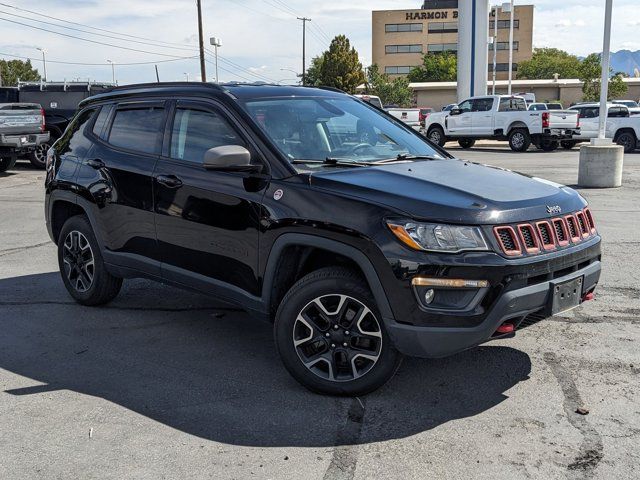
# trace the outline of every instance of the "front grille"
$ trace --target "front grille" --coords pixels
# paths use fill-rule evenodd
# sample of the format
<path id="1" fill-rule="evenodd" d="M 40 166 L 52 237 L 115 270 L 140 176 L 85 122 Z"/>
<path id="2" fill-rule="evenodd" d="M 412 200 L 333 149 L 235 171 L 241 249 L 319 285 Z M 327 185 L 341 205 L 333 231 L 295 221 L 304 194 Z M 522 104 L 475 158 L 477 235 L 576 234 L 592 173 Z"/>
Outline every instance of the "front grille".
<path id="1" fill-rule="evenodd" d="M 496 236 L 504 253 L 511 256 L 516 255 L 520 255 L 521 251 L 518 239 L 513 228 L 509 226 L 504 226 L 500 227 L 496 227 L 494 230 Z"/>
<path id="2" fill-rule="evenodd" d="M 535 222 L 529 222 L 516 225 L 515 228 L 509 225 L 494 226 L 494 233 L 502 252 L 509 256 L 534 255 L 540 253 L 540 250 L 551 251 L 578 243 L 596 234 L 596 230 L 591 212 L 587 209 L 564 216 Z"/>

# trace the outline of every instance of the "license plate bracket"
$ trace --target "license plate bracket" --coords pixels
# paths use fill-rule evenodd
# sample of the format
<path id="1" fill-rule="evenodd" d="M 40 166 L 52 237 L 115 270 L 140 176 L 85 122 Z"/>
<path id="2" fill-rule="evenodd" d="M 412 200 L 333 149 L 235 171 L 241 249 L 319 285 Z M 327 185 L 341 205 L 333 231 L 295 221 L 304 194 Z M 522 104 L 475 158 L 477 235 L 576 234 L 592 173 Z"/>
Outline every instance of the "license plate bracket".
<path id="1" fill-rule="evenodd" d="M 580 305 L 582 296 L 583 276 L 567 281 L 560 283 L 552 284 L 552 295 L 551 314 L 553 315 L 570 310 Z"/>

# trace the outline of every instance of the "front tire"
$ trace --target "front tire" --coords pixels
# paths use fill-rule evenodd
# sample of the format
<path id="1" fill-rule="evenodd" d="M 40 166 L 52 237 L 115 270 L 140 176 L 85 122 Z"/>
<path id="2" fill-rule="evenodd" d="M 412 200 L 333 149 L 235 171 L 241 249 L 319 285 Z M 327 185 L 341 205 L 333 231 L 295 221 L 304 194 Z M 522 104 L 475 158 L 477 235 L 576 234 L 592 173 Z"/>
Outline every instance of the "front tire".
<path id="1" fill-rule="evenodd" d="M 633 152 L 636 148 L 637 144 L 637 140 L 634 134 L 630 132 L 623 132 L 617 136 L 616 140 L 616 144 L 624 147 L 624 152 L 629 153 Z"/>
<path id="2" fill-rule="evenodd" d="M 468 149 L 473 147 L 475 143 L 475 140 L 471 139 L 459 139 L 458 142 L 459 146 L 463 148 L 464 149 Z"/>
<path id="3" fill-rule="evenodd" d="M 47 153 L 53 142 L 47 142 L 36 146 L 34 150 L 29 153 L 29 160 L 33 166 L 39 169 L 45 169 L 46 165 L 46 159 Z"/>
<path id="4" fill-rule="evenodd" d="M 531 138 L 527 129 L 517 128 L 512 130 L 509 134 L 508 139 L 510 148 L 514 151 L 519 152 L 525 152 L 529 147 L 531 143 Z"/>
<path id="5" fill-rule="evenodd" d="M 119 292 L 122 285 L 122 279 L 112 276 L 106 269 L 99 245 L 88 220 L 83 214 L 69 218 L 63 226 L 58 239 L 58 261 L 63 282 L 68 292 L 78 303 L 89 306 L 100 305 L 107 303 L 115 298 Z"/>
<path id="6" fill-rule="evenodd" d="M 0 173 L 8 171 L 8 170 L 13 169 L 17 161 L 17 157 L 15 156 L 9 156 L 7 157 L 0 157 Z"/>
<path id="7" fill-rule="evenodd" d="M 395 373 L 403 357 L 392 345 L 373 297 L 364 281 L 353 270 L 337 267 L 327 267 L 311 273 L 296 282 L 283 299 L 276 314 L 274 332 L 277 349 L 286 369 L 300 383 L 313 392 L 332 395 L 353 396 L 366 394 L 384 385 Z"/>
<path id="8" fill-rule="evenodd" d="M 427 138 L 433 143 L 441 147 L 443 147 L 446 142 L 446 138 L 444 134 L 444 130 L 439 126 L 435 126 L 430 128 L 427 134 Z"/>

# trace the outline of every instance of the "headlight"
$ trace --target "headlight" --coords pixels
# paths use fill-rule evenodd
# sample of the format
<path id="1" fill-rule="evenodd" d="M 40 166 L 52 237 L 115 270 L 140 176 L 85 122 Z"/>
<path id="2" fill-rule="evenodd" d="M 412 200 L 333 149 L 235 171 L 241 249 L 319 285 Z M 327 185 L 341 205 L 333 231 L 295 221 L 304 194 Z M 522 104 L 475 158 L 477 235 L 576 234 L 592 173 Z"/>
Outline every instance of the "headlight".
<path id="1" fill-rule="evenodd" d="M 489 250 L 479 227 L 427 223 L 411 222 L 398 222 L 388 221 L 387 224 L 396 237 L 407 246 L 417 250 L 423 250 L 453 253 L 466 250 Z"/>

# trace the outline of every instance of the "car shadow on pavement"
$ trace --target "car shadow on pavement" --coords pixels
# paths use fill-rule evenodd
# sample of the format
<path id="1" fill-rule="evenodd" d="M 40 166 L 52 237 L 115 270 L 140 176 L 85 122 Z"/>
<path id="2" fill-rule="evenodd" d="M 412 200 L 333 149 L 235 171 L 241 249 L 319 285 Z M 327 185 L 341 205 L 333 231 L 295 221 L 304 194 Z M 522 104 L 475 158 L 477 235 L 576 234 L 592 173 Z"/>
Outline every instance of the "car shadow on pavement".
<path id="1" fill-rule="evenodd" d="M 484 346 L 441 360 L 406 359 L 395 378 L 380 390 L 359 399 L 336 398 L 312 394 L 297 384 L 282 367 L 275 351 L 271 326 L 207 297 L 140 280 L 128 281 L 117 299 L 106 307 L 83 307 L 74 303 L 65 291 L 57 272 L 0 279 L 0 367 L 23 377 L 18 385 L 9 382 L 0 395 L 15 395 L 28 403 L 30 396 L 65 389 L 107 400 L 183 432 L 219 442 L 245 446 L 287 446 L 316 447 L 369 443 L 410 436 L 456 419 L 477 415 L 508 399 L 507 390 L 528 378 L 532 363 L 526 353 L 503 346 Z"/>

